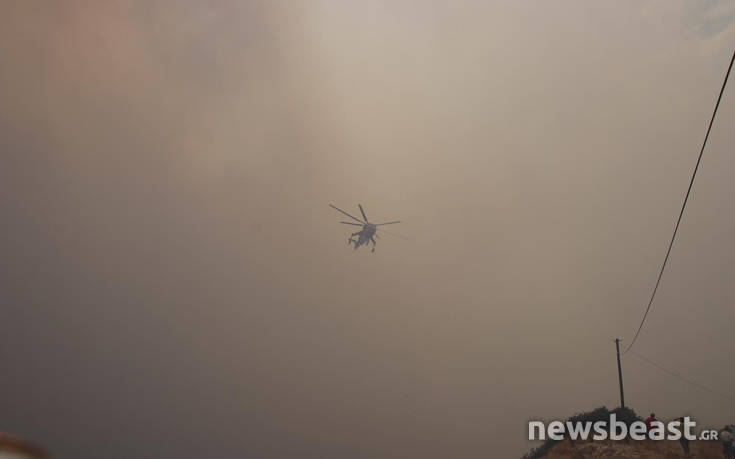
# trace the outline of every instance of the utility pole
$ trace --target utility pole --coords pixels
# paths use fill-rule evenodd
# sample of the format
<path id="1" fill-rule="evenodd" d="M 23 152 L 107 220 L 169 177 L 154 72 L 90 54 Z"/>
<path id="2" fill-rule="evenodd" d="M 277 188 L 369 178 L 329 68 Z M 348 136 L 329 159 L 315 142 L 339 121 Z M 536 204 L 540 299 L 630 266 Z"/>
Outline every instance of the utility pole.
<path id="1" fill-rule="evenodd" d="M 620 396 L 620 400 L 621 408 L 625 408 L 624 394 L 622 373 L 620 357 L 620 340 L 616 338 L 615 341 L 616 345 L 617 357 L 617 363 L 619 379 Z"/>

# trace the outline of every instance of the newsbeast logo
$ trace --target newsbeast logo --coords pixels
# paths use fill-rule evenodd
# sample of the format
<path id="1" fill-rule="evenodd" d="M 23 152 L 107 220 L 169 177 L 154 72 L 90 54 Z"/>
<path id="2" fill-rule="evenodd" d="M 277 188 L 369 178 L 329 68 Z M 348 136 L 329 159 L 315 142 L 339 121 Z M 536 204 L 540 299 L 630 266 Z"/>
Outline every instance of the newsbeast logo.
<path id="1" fill-rule="evenodd" d="M 714 430 L 702 430 L 698 437 L 692 433 L 696 423 L 687 417 L 665 423 L 658 421 L 651 423 L 651 428 L 647 429 L 646 424 L 641 421 L 635 421 L 628 425 L 622 421 L 618 421 L 615 414 L 610 414 L 609 421 L 568 421 L 564 422 L 558 421 L 553 421 L 547 424 L 542 421 L 528 421 L 528 440 L 562 440 L 567 436 L 573 440 L 586 440 L 591 438 L 598 441 L 603 440 L 622 440 L 629 436 L 632 440 L 678 440 L 682 438 L 689 440 L 717 440 L 718 432 Z"/>

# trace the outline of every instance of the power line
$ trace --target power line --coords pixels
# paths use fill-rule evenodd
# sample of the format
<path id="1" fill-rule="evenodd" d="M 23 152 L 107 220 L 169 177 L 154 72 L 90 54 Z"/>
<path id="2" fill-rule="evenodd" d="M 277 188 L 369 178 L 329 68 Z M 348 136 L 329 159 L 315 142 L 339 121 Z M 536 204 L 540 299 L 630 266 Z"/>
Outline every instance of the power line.
<path id="1" fill-rule="evenodd" d="M 708 387 L 684 377 L 641 355 L 635 352 L 631 351 L 631 354 L 635 356 L 641 360 L 657 368 L 661 371 L 693 386 L 724 398 L 735 402 L 735 398 L 723 393 Z"/>
<path id="2" fill-rule="evenodd" d="M 693 186 L 694 180 L 700 164 L 707 141 L 727 82 L 735 59 L 735 51 L 732 57 L 726 74 L 705 136 L 685 197 L 680 212 L 665 258 L 663 262 L 654 288 L 644 315 L 632 341 L 625 350 L 624 354 L 628 352 L 634 344 L 641 331 L 651 307 L 662 277 L 664 271 L 671 252 L 676 235 L 678 231 L 689 196 Z"/>

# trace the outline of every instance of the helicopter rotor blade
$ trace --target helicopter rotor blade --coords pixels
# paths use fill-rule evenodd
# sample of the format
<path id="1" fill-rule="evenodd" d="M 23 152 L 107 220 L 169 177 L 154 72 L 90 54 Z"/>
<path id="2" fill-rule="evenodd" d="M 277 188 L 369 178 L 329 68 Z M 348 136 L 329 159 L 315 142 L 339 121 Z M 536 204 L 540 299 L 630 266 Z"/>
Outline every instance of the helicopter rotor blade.
<path id="1" fill-rule="evenodd" d="M 362 204 L 358 204 L 358 206 L 365 221 L 366 222 L 368 222 L 368 218 L 367 218 L 362 206 L 360 205 Z"/>
<path id="2" fill-rule="evenodd" d="M 401 221 L 391 221 L 393 222 L 379 223 L 375 225 L 377 226 L 393 224 L 401 223 Z"/>
<path id="3" fill-rule="evenodd" d="M 388 231 L 383 229 L 381 229 L 378 231 L 382 234 L 387 234 L 401 239 L 408 240 L 409 238 L 405 236 L 391 232 Z M 379 232 L 376 232 L 376 237 L 378 233 Z"/>
<path id="4" fill-rule="evenodd" d="M 340 223 L 348 225 L 358 226 L 362 227 L 364 225 L 360 224 L 351 222 L 340 221 Z"/>
<path id="5" fill-rule="evenodd" d="M 364 222 L 346 212 L 342 210 L 331 204 L 329 204 L 329 206 L 340 212 L 349 217 L 363 224 L 367 223 L 365 222 Z"/>

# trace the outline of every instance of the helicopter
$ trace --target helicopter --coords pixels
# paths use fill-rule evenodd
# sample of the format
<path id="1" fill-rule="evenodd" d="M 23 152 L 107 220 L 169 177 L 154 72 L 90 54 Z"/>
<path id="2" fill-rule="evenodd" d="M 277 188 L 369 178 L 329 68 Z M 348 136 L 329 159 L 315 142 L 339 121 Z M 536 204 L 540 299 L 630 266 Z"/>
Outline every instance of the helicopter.
<path id="1" fill-rule="evenodd" d="M 394 221 L 382 223 L 370 223 L 367 218 L 362 206 L 358 204 L 359 209 L 362 215 L 364 220 L 362 220 L 331 204 L 329 206 L 356 221 L 357 223 L 342 221 L 340 223 L 348 225 L 359 226 L 363 228 L 359 231 L 351 234 L 348 240 L 348 245 L 353 244 L 355 250 L 362 245 L 366 245 L 371 241 L 373 245 L 371 252 L 374 252 L 376 243 L 375 239 L 378 225 L 379 226 L 401 223 L 401 221 Z"/>

